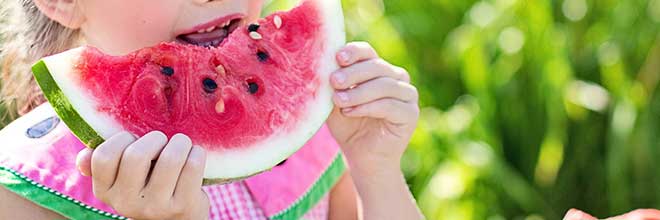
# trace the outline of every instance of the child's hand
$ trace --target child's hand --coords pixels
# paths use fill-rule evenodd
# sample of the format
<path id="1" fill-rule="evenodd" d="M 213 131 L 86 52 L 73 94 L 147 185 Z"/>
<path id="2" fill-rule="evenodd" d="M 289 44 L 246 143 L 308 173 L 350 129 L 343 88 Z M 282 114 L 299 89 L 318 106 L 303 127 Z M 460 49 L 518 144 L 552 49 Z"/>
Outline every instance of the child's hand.
<path id="1" fill-rule="evenodd" d="M 622 215 L 613 217 L 607 218 L 607 220 L 660 220 L 660 211 L 655 209 L 638 209 L 633 211 L 632 211 Z M 563 220 L 597 220 L 597 218 L 592 216 L 591 215 L 576 209 L 572 209 L 567 212 Z"/>
<path id="2" fill-rule="evenodd" d="M 337 54 L 337 61 L 342 68 L 331 75 L 331 84 L 336 90 L 333 99 L 336 106 L 329 119 L 328 124 L 334 136 L 341 146 L 351 168 L 361 171 L 366 174 L 384 171 L 389 172 L 400 171 L 400 159 L 407 146 L 415 127 L 419 116 L 418 95 L 416 88 L 410 84 L 410 77 L 405 69 L 395 66 L 380 58 L 374 49 L 368 43 L 362 42 L 350 43 Z"/>
<path id="3" fill-rule="evenodd" d="M 206 157 L 204 149 L 192 145 L 191 141 L 187 136 L 179 134 L 174 136 L 168 143 L 167 137 L 161 132 L 152 132 L 137 140 L 133 135 L 124 132 L 116 135 L 107 140 L 94 150 L 85 149 L 78 154 L 77 164 L 83 175 L 92 176 L 94 193 L 97 198 L 111 206 L 122 215 L 135 219 L 204 219 L 208 218 L 209 201 L 202 189 L 202 183 Z"/>

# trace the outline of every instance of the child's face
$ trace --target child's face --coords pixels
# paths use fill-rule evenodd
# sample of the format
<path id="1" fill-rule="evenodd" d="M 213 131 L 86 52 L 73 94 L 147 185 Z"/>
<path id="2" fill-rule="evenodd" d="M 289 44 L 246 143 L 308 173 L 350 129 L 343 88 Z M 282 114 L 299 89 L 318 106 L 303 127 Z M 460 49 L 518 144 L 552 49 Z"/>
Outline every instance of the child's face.
<path id="1" fill-rule="evenodd" d="M 120 54 L 127 53 L 140 48 L 154 45 L 160 42 L 173 41 L 196 44 L 202 46 L 215 46 L 241 23 L 257 19 L 262 5 L 262 0 L 79 0 L 78 5 L 84 19 L 81 29 L 87 43 L 113 54 Z M 217 27 L 210 32 L 198 33 L 198 31 L 211 27 Z"/>

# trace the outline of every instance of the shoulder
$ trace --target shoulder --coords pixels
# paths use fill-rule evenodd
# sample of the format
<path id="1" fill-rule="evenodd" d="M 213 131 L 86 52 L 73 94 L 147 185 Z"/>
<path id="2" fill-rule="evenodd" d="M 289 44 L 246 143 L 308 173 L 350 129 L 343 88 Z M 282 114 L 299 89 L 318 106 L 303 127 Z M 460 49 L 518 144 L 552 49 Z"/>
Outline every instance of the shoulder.
<path id="1" fill-rule="evenodd" d="M 14 121 L 0 131 L 0 142 L 4 143 L 0 148 L 0 168 L 16 169 L 25 165 L 14 161 L 22 161 L 19 155 L 26 155 L 31 150 L 24 146 L 45 145 L 48 141 L 42 138 L 57 128 L 59 121 L 52 116 L 56 115 L 48 105 L 43 105 Z M 40 206 L 14 192 L 9 190 L 6 185 L 0 183 L 0 215 L 0 219 L 62 219 L 63 217 L 56 213 Z M 0 173 L 0 175 L 10 175 L 2 169 L 3 173 Z M 14 190 L 19 190 L 15 187 Z"/>
<path id="2" fill-rule="evenodd" d="M 27 219 L 25 220 L 34 219 L 63 219 L 65 218 L 56 213 L 37 205 L 34 203 L 2 187 L 0 187 L 0 208 L 0 219 Z"/>

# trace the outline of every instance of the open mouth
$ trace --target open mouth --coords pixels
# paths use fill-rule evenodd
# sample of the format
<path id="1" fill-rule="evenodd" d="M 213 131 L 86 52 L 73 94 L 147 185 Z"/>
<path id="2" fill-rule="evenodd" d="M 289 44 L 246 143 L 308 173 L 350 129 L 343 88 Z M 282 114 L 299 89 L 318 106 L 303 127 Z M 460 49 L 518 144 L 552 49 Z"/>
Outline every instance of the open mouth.
<path id="1" fill-rule="evenodd" d="M 196 28 L 189 33 L 181 34 L 176 37 L 176 41 L 179 43 L 196 45 L 202 47 L 217 47 L 234 31 L 241 25 L 242 18 L 238 17 L 239 18 L 227 19 L 222 19 L 226 21 L 219 21 L 214 23 L 218 24 L 213 24 L 214 22 L 205 25 L 202 25 Z"/>

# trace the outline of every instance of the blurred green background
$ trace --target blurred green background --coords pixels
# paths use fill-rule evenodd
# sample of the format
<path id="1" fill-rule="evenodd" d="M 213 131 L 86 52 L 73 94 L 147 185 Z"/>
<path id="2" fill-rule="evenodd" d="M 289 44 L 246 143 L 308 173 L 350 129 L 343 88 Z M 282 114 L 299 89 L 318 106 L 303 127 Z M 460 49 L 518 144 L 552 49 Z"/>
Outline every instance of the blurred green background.
<path id="1" fill-rule="evenodd" d="M 657 87 L 660 76 L 660 0 L 424 0 L 344 0 L 349 39 L 369 41 L 386 60 L 409 69 L 420 92 L 422 112 L 418 128 L 403 161 L 403 168 L 410 186 L 421 208 L 429 219 L 499 219 L 549 220 L 560 219 L 569 208 L 576 207 L 602 217 L 618 214 L 637 208 L 660 208 L 660 169 L 655 169 L 656 158 L 660 157 L 660 92 Z M 277 0 L 268 6 L 270 10 L 289 4 L 289 0 Z"/>
<path id="2" fill-rule="evenodd" d="M 344 0 L 350 40 L 366 40 L 373 44 L 384 58 L 409 70 L 421 94 L 422 112 L 419 125 L 402 165 L 409 183 L 423 211 L 429 219 L 546 219 L 551 220 L 560 219 L 569 208 L 578 207 L 603 218 L 641 207 L 660 208 L 660 170 L 655 167 L 660 155 L 660 94 L 657 88 L 660 72 L 660 0 L 458 0 Z"/>
<path id="3" fill-rule="evenodd" d="M 384 58 L 409 70 L 421 94 L 422 113 L 418 129 L 403 162 L 409 184 L 423 211 L 429 219 L 560 219 L 569 208 L 578 207 L 601 217 L 610 216 L 641 207 L 660 207 L 660 169 L 655 169 L 656 158 L 660 157 L 660 93 L 657 88 L 660 72 L 660 0 L 481 0 L 344 0 L 350 40 L 366 40 L 373 44 Z"/>

